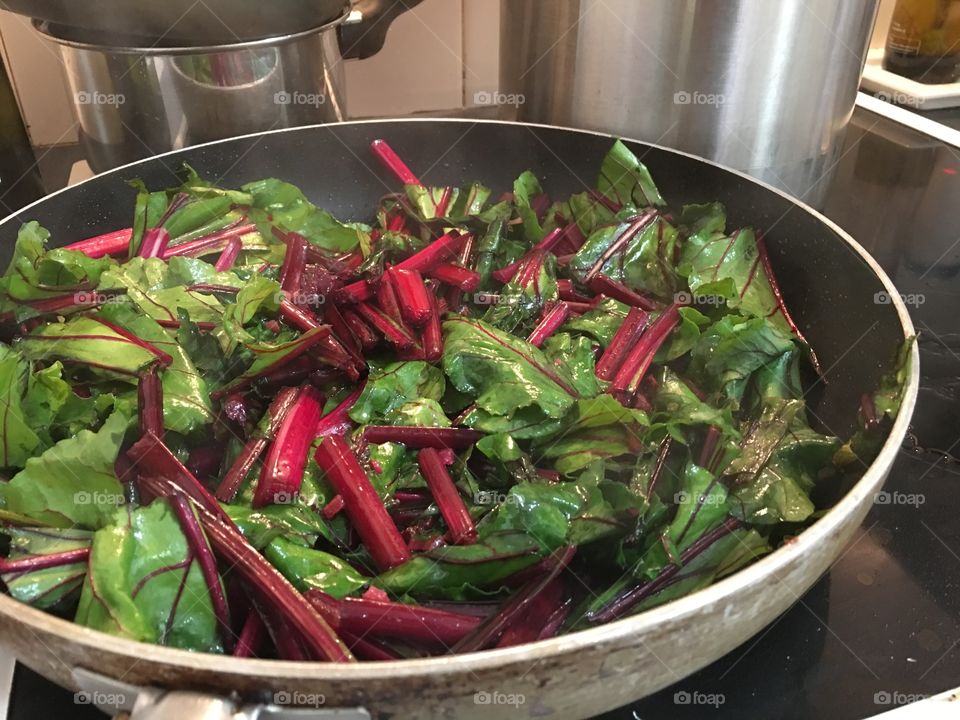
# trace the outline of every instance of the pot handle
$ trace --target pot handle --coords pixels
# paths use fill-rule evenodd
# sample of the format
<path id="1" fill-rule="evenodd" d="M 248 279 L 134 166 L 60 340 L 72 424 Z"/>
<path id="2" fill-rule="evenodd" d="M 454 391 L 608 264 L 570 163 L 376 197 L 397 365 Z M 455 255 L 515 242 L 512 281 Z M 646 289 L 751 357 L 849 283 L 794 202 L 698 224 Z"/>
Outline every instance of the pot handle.
<path id="1" fill-rule="evenodd" d="M 186 690 L 165 690 L 151 687 L 143 688 L 116 680 L 82 668 L 77 668 L 72 673 L 75 684 L 81 689 L 75 694 L 75 702 L 81 704 L 93 704 L 117 720 L 371 720 L 371 714 L 363 707 L 343 708 L 325 707 L 323 695 L 281 691 L 273 694 L 274 702 L 244 704 L 237 698 Z M 297 707 L 281 703 L 312 702 L 315 707 Z"/>
<path id="2" fill-rule="evenodd" d="M 346 59 L 362 59 L 370 57 L 382 49 L 389 27 L 397 17 L 419 4 L 423 0 L 354 0 L 351 4 L 352 11 L 349 19 L 338 27 L 341 55 Z"/>

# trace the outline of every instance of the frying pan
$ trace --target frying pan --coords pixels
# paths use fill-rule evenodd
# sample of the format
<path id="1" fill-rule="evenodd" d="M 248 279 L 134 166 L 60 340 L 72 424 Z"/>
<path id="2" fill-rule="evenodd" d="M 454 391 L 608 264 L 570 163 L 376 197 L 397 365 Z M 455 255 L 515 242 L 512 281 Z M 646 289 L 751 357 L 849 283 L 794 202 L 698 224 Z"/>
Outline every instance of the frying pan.
<path id="1" fill-rule="evenodd" d="M 862 521 L 888 473 L 907 430 L 918 389 L 918 357 L 915 347 L 904 403 L 878 458 L 823 516 L 796 539 L 747 568 L 703 590 L 651 610 L 600 627 L 523 646 L 433 659 L 342 665 L 230 658 L 145 645 L 89 630 L 0 596 L 0 637 L 26 665 L 61 685 L 99 692 L 138 718 L 228 718 L 241 705 L 239 717 L 423 718 L 588 717 L 648 695 L 700 669 L 746 641 L 799 599 L 836 559 Z M 315 203 L 346 219 L 368 219 L 379 197 L 397 187 L 371 163 L 367 145 L 375 138 L 385 138 L 427 183 L 446 184 L 479 180 L 498 191 L 508 189 L 518 173 L 531 168 L 555 198 L 592 186 L 600 159 L 612 143 L 610 136 L 544 126 L 456 120 L 405 120 L 346 123 L 253 135 L 191 148 L 125 166 L 39 201 L 0 223 L 0 250 L 8 258 L 20 221 L 37 218 L 60 244 L 130 225 L 133 192 L 126 182 L 139 177 L 150 187 L 171 186 L 183 161 L 209 178 L 230 186 L 273 175 L 298 184 Z M 642 157 L 671 205 L 719 200 L 727 206 L 731 225 L 751 224 L 764 233 L 785 298 L 798 324 L 817 351 L 825 374 L 809 394 L 811 410 L 822 430 L 844 436 L 853 430 L 860 394 L 875 387 L 901 341 L 914 333 L 907 311 L 887 276 L 857 243 L 829 220 L 789 197 L 746 176 L 695 157 L 631 141 L 628 145 Z M 315 706 L 303 716 L 290 710 L 290 703 Z"/>

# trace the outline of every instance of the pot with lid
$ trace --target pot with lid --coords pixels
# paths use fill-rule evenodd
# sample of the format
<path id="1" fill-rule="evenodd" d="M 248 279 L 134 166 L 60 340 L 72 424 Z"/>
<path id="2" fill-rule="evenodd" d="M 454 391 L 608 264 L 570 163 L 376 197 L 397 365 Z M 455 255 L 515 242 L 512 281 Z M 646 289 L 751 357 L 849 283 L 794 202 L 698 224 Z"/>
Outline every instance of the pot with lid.
<path id="1" fill-rule="evenodd" d="M 13 0 L 10 9 L 33 16 L 36 29 L 60 46 L 66 79 L 88 161 L 97 172 L 155 154 L 225 137 L 345 119 L 342 59 L 370 57 L 382 47 L 391 20 L 421 0 L 360 0 L 348 6 L 343 0 L 324 0 L 308 3 L 280 0 L 265 12 L 262 4 L 248 0 L 132 4 L 123 0 L 96 0 L 82 8 L 63 0 Z"/>

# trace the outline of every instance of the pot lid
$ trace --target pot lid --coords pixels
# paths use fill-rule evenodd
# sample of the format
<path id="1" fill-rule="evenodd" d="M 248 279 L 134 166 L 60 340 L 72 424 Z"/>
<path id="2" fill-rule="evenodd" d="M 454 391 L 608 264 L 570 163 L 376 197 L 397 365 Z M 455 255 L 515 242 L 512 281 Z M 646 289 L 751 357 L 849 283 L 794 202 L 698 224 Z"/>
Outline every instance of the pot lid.
<path id="1" fill-rule="evenodd" d="M 348 0 L 270 0 L 266 3 L 260 0 L 167 0 L 163 2 L 135 3 L 125 0 L 88 0 L 80 4 L 73 0 L 6 0 L 5 9 L 45 22 L 49 28 L 56 27 L 58 35 L 69 37 L 73 41 L 100 45 L 167 48 L 202 47 L 227 44 L 234 45 L 268 38 L 298 34 L 327 24 L 343 16 L 348 7 Z"/>

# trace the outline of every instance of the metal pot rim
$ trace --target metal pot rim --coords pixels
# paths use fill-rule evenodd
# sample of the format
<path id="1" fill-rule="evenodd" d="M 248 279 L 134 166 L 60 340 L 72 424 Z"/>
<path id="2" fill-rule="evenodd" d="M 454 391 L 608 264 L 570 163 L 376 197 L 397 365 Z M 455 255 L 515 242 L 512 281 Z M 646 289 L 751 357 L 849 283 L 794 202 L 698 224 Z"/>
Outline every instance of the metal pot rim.
<path id="1" fill-rule="evenodd" d="M 289 44 L 305 38 L 331 30 L 352 19 L 352 9 L 347 5 L 342 14 L 335 19 L 316 27 L 294 33 L 226 44 L 170 47 L 156 46 L 141 47 L 105 44 L 76 40 L 57 34 L 57 29 L 62 26 L 52 24 L 47 21 L 34 19 L 32 23 L 35 30 L 46 38 L 60 45 L 76 49 L 116 54 L 149 56 L 192 55 L 241 51 Z"/>
<path id="2" fill-rule="evenodd" d="M 277 679 L 295 677 L 332 681 L 359 682 L 389 675 L 401 678 L 464 671 L 474 672 L 516 662 L 535 662 L 601 644 L 608 644 L 634 637 L 641 638 L 644 632 L 669 621 L 679 622 L 708 606 L 721 606 L 741 588 L 765 579 L 778 578 L 778 572 L 798 562 L 805 555 L 818 552 L 825 539 L 878 490 L 895 459 L 909 426 L 919 390 L 919 351 L 915 342 L 910 357 L 911 366 L 900 411 L 878 456 L 848 492 L 820 518 L 791 541 L 752 564 L 703 589 L 638 614 L 589 629 L 518 646 L 459 655 L 407 660 L 347 664 L 253 659 L 192 652 L 120 638 L 61 619 L 0 594 L 0 613 L 27 627 L 68 637 L 70 641 L 100 652 L 105 651 L 130 657 L 149 655 L 151 661 L 185 669 L 246 676 L 268 682 Z M 827 226 L 869 266 L 884 286 L 897 313 L 905 338 L 917 335 L 907 309 L 890 278 L 865 249 L 843 229 L 816 210 L 779 189 L 742 172 L 692 154 L 637 139 L 641 144 L 713 165 L 779 195 Z M 202 147 L 235 140 L 336 125 L 436 122 L 489 123 L 570 131 L 612 138 L 619 137 L 608 133 L 544 124 L 458 118 L 407 118 L 350 121 L 260 132 L 190 147 Z M 175 150 L 112 169 L 109 174 L 182 151 Z M 5 223 L 26 213 L 43 198 L 0 221 Z M 46 197 L 52 197 L 71 189 L 66 187 Z"/>

